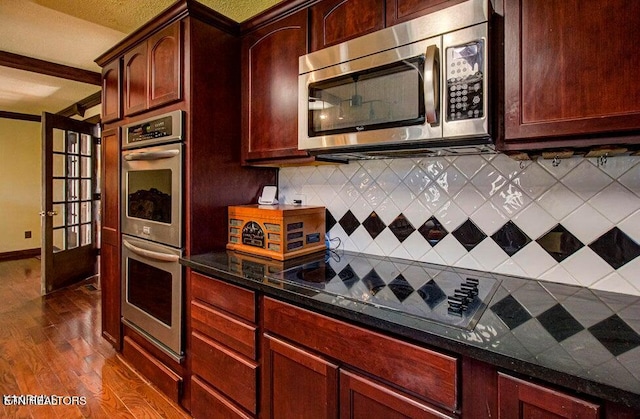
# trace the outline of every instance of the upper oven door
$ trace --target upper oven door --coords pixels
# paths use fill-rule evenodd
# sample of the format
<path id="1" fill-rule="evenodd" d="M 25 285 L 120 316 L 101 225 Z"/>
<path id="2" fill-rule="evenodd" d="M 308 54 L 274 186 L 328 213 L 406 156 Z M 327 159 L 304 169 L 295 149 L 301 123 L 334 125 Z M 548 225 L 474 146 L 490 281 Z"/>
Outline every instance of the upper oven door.
<path id="1" fill-rule="evenodd" d="M 183 147 L 182 142 L 164 145 L 131 150 L 122 151 L 122 229 L 123 233 L 150 240 L 178 248 L 182 248 L 182 171 Z"/>
<path id="2" fill-rule="evenodd" d="M 442 138 L 442 131 L 440 105 L 440 53 L 442 46 L 442 37 L 435 37 L 299 75 L 299 148 L 313 150 L 329 148 L 382 145 L 386 143 L 397 143 Z"/>

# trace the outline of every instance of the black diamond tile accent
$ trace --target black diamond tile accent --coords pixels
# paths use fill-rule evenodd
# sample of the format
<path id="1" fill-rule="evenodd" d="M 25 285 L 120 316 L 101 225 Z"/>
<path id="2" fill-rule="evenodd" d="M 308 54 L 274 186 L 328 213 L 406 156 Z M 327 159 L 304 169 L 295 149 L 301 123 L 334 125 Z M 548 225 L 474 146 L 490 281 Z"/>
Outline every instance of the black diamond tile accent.
<path id="1" fill-rule="evenodd" d="M 584 244 L 561 225 L 559 224 L 544 235 L 537 239 L 536 242 L 558 262 L 561 262 L 568 257 L 584 246 Z"/>
<path id="2" fill-rule="evenodd" d="M 360 225 L 360 223 L 353 213 L 349 209 L 339 221 L 339 223 L 346 233 L 350 236 Z"/>
<path id="3" fill-rule="evenodd" d="M 640 246 L 636 243 L 619 228 L 615 227 L 606 233 L 588 246 L 616 270 L 640 255 Z"/>
<path id="4" fill-rule="evenodd" d="M 384 223 L 375 212 L 372 212 L 362 224 L 374 240 L 386 227 Z"/>
<path id="5" fill-rule="evenodd" d="M 507 295 L 506 297 L 492 306 L 491 309 L 510 329 L 514 329 L 532 318 L 532 317 L 516 299 L 510 295 Z"/>
<path id="6" fill-rule="evenodd" d="M 618 356 L 630 350 L 640 346 L 640 336 L 617 315 L 614 315 L 588 328 L 592 335 L 610 351 L 614 356 Z"/>
<path id="7" fill-rule="evenodd" d="M 370 292 L 373 296 L 386 286 L 386 284 L 384 281 L 373 268 L 369 273 L 362 278 L 362 281 Z"/>
<path id="8" fill-rule="evenodd" d="M 441 302 L 447 298 L 445 293 L 443 291 L 434 280 L 430 280 L 420 288 L 417 291 L 417 292 L 427 305 L 432 309 L 435 307 Z"/>
<path id="9" fill-rule="evenodd" d="M 436 218 L 432 216 L 418 229 L 419 233 L 428 241 L 431 246 L 434 246 L 448 234 L 448 232 Z"/>
<path id="10" fill-rule="evenodd" d="M 510 256 L 512 256 L 532 241 L 516 224 L 509 220 L 504 226 L 491 236 L 494 241 Z"/>
<path id="11" fill-rule="evenodd" d="M 557 304 L 536 317 L 545 329 L 559 342 L 561 342 L 579 332 L 585 328 L 560 304 Z"/>
<path id="12" fill-rule="evenodd" d="M 452 233 L 457 240 L 469 251 L 476 247 L 479 243 L 487 237 L 485 233 L 480 230 L 469 218 L 465 222 Z"/>
<path id="13" fill-rule="evenodd" d="M 334 227 L 337 222 L 331 213 L 328 209 L 326 209 L 325 216 L 325 231 L 328 232 Z"/>
<path id="14" fill-rule="evenodd" d="M 396 237 L 401 243 L 410 235 L 416 230 L 406 217 L 401 213 L 389 226 L 389 228 Z"/>
<path id="15" fill-rule="evenodd" d="M 410 295 L 414 292 L 413 288 L 405 278 L 400 273 L 396 278 L 388 284 L 388 286 L 401 303 Z"/>
<path id="16" fill-rule="evenodd" d="M 358 282 L 359 278 L 355 273 L 349 264 L 347 264 L 338 274 L 338 275 L 345 285 L 346 287 L 350 289 L 354 284 Z"/>

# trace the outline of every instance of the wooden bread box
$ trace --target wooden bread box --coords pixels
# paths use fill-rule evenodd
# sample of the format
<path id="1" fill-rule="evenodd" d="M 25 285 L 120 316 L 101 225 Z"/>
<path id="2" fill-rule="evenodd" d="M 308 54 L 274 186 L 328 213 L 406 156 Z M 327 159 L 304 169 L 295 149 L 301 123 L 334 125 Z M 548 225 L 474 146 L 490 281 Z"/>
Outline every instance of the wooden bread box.
<path id="1" fill-rule="evenodd" d="M 325 250 L 325 208 L 318 206 L 284 205 L 256 205 L 228 206 L 228 238 L 227 249 L 279 260 L 285 260 Z"/>

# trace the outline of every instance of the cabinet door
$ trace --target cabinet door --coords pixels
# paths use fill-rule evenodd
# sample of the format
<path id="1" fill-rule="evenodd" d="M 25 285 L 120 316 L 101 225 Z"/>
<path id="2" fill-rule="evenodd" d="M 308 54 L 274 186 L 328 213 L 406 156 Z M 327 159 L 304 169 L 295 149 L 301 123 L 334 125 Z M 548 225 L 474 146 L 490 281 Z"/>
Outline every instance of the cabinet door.
<path id="1" fill-rule="evenodd" d="M 149 79 L 148 94 L 148 107 L 152 108 L 181 98 L 181 55 L 180 22 L 176 22 L 150 37 L 147 44 L 149 60 L 148 59 L 149 70 L 148 75 Z"/>
<path id="2" fill-rule="evenodd" d="M 121 81 L 120 60 L 116 59 L 104 67 L 102 71 L 102 122 L 106 123 L 117 120 L 121 118 L 120 93 L 121 93 L 120 82 Z"/>
<path id="3" fill-rule="evenodd" d="M 333 418 L 337 417 L 338 401 L 338 379 L 337 366 L 313 354 L 271 336 L 265 334 L 264 339 L 263 413 L 265 418 Z"/>
<path id="4" fill-rule="evenodd" d="M 123 99 L 124 115 L 129 116 L 147 109 L 147 81 L 148 77 L 147 72 L 148 68 L 147 49 L 147 43 L 143 42 L 131 50 L 124 56 L 124 90 Z"/>
<path id="5" fill-rule="evenodd" d="M 102 307 L 102 335 L 119 351 L 121 347 L 121 333 L 120 316 L 121 294 L 120 269 L 120 248 L 119 211 L 120 183 L 119 176 L 120 152 L 119 129 L 104 130 L 102 135 L 101 152 L 102 165 L 101 170 L 101 215 L 102 219 L 101 230 L 101 249 L 100 272 Z"/>
<path id="6" fill-rule="evenodd" d="M 311 34 L 311 51 L 315 51 L 328 46 L 334 45 L 365 34 L 381 29 L 385 27 L 385 0 L 324 0 L 310 8 Z"/>
<path id="7" fill-rule="evenodd" d="M 381 418 L 389 419 L 414 418 L 436 419 L 451 418 L 422 403 L 412 399 L 386 386 L 361 376 L 345 371 L 340 371 L 340 417 L 346 419 L 358 419 Z"/>
<path id="8" fill-rule="evenodd" d="M 530 383 L 507 375 L 499 374 L 498 380 L 499 418 L 510 419 L 520 418 L 525 419 L 550 418 L 595 419 L 600 417 L 600 410 L 599 406 L 554 390 Z"/>
<path id="9" fill-rule="evenodd" d="M 456 4 L 465 0 L 387 0 L 386 5 L 386 25 L 387 27 L 419 17 Z"/>
<path id="10" fill-rule="evenodd" d="M 506 0 L 505 5 L 505 149 L 532 148 L 568 145 L 595 145 L 604 141 L 593 138 L 576 143 L 566 143 L 567 136 L 588 137 L 593 134 L 622 133 L 640 129 L 640 86 L 637 82 L 637 58 L 630 48 L 630 40 L 640 37 L 640 13 L 631 12 L 626 1 L 606 0 L 585 2 L 558 0 L 541 1 L 531 0 Z M 518 139 L 523 144 L 518 148 Z M 527 139 L 538 139 L 527 143 Z"/>
<path id="11" fill-rule="evenodd" d="M 307 53 L 307 10 L 305 9 L 247 35 L 242 39 L 242 61 L 243 65 L 242 82 L 243 87 L 242 104 L 242 126 L 243 160 L 248 163 L 268 159 L 307 157 L 307 152 L 297 150 L 298 135 L 298 57 Z"/>

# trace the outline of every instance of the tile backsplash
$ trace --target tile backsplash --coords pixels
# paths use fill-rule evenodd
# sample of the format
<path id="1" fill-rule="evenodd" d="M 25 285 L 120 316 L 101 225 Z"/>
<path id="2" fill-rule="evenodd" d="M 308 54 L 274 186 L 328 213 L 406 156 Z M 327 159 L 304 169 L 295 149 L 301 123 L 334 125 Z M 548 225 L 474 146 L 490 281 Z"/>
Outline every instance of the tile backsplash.
<path id="1" fill-rule="evenodd" d="M 290 203 L 301 195 L 307 205 L 321 205 L 327 208 L 327 230 L 334 246 L 353 251 L 527 277 L 640 296 L 640 157 L 614 157 L 604 161 L 579 157 L 560 160 L 557 166 L 551 159 L 520 163 L 500 154 L 494 155 L 353 161 L 348 164 L 281 168 L 279 172 L 279 202 Z"/>

